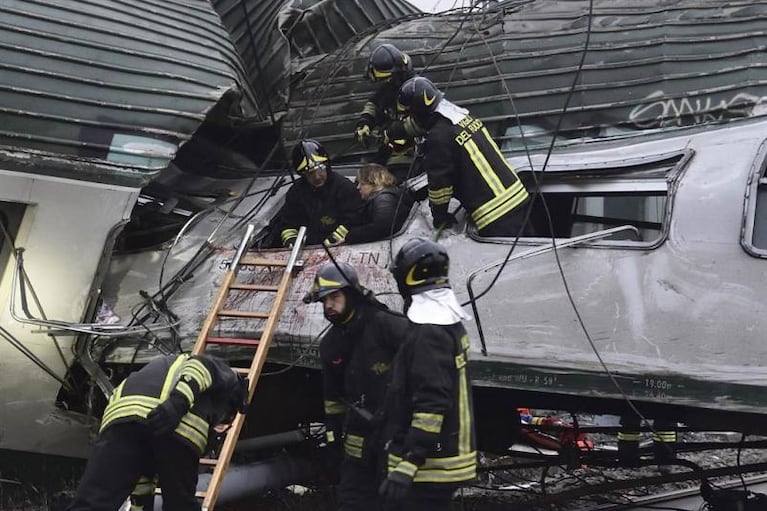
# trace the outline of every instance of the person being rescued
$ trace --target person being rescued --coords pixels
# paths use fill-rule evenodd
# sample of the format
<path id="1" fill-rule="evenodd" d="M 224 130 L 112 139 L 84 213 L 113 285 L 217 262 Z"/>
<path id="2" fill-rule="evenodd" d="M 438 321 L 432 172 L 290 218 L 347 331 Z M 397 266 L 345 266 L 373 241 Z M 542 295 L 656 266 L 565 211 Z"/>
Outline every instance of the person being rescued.
<path id="1" fill-rule="evenodd" d="M 399 230 L 407 218 L 414 201 L 408 189 L 396 185 L 397 179 L 384 166 L 373 163 L 362 165 L 357 173 L 357 188 L 364 203 L 357 220 L 346 228 L 338 228 L 329 238 L 327 245 L 364 243 L 388 238 Z"/>

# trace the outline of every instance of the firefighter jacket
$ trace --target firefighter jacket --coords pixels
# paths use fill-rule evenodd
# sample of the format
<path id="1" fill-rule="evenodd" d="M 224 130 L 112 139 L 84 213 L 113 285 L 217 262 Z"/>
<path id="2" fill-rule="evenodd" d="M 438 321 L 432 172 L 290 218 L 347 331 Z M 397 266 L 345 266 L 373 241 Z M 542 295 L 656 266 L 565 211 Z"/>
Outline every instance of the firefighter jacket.
<path id="1" fill-rule="evenodd" d="M 455 196 L 467 210 L 479 231 L 511 212 L 528 198 L 528 193 L 513 168 L 502 154 L 481 120 L 465 115 L 453 121 L 438 113 L 435 122 L 428 132 L 424 146 L 424 160 L 423 165 L 428 177 L 428 190 L 430 205 L 435 219 L 447 216 L 450 199 Z"/>
<path id="2" fill-rule="evenodd" d="M 297 238 L 299 226 L 307 226 L 306 244 L 320 244 L 338 228 L 342 234 L 345 234 L 349 220 L 354 217 L 362 206 L 362 200 L 355 186 L 351 181 L 328 170 L 327 180 L 324 185 L 318 188 L 313 188 L 304 178 L 300 178 L 286 193 L 285 203 L 281 211 L 281 222 L 280 237 L 283 245 L 287 245 Z"/>
<path id="3" fill-rule="evenodd" d="M 410 324 L 411 334 L 401 347 L 394 361 L 391 385 L 385 408 L 385 434 L 390 438 L 388 464 L 389 472 L 400 471 L 411 477 L 415 483 L 455 484 L 471 480 L 476 476 L 477 456 L 475 444 L 470 382 L 467 373 L 469 342 L 465 327 L 460 322 L 450 325 Z"/>
<path id="4" fill-rule="evenodd" d="M 397 108 L 397 100 L 399 92 L 399 87 L 395 87 L 391 82 L 384 82 L 369 98 L 365 104 L 356 126 L 368 125 L 371 129 L 378 127 L 389 130 L 397 123 L 399 129 L 395 129 L 398 138 L 407 139 L 396 141 L 392 140 L 382 144 L 374 160 L 375 163 L 388 166 L 410 166 L 415 154 L 415 149 L 411 139 L 424 133 L 409 117 L 401 120 Z"/>
<path id="5" fill-rule="evenodd" d="M 100 432 L 115 424 L 133 421 L 143 421 L 154 408 L 166 399 L 174 389 L 184 395 L 191 404 L 190 410 L 182 419 L 173 434 L 201 455 L 204 451 L 213 427 L 233 417 L 238 405 L 233 399 L 239 384 L 238 377 L 223 360 L 207 355 L 192 356 L 184 354 L 156 358 L 140 370 L 129 375 L 115 390 L 110 398 L 102 418 Z"/>
<path id="6" fill-rule="evenodd" d="M 406 318 L 383 310 L 371 304 L 363 302 L 357 305 L 353 315 L 346 325 L 334 325 L 320 342 L 320 355 L 322 367 L 325 416 L 329 427 L 328 442 L 339 441 L 343 431 L 345 453 L 351 457 L 360 459 L 376 452 L 376 435 L 380 422 L 380 412 L 391 376 L 391 364 L 399 345 L 406 334 L 409 324 Z"/>
<path id="7" fill-rule="evenodd" d="M 410 191 L 403 187 L 388 187 L 375 192 L 366 200 L 356 223 L 350 226 L 345 241 L 350 244 L 367 242 L 385 239 L 399 230 L 407 218 L 414 201 Z"/>

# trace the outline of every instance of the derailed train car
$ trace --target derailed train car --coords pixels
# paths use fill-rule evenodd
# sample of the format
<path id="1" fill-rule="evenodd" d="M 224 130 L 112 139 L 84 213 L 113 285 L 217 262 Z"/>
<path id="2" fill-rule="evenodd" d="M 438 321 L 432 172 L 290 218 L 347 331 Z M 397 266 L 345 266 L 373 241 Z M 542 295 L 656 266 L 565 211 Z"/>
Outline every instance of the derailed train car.
<path id="1" fill-rule="evenodd" d="M 302 136 L 315 136 L 331 150 L 336 171 L 351 178 L 364 151 L 352 145 L 353 124 L 371 88 L 362 77 L 368 51 L 378 43 L 391 41 L 411 53 L 417 66 L 444 89 L 448 97 L 483 118 L 535 194 L 530 218 L 540 238 L 482 239 L 464 221 L 441 236 L 452 258 L 451 280 L 459 296 L 473 312 L 471 368 L 483 447 L 502 449 L 512 441 L 517 406 L 625 414 L 628 396 L 647 416 L 753 432 L 764 426 L 767 406 L 760 395 L 767 382 L 767 372 L 761 366 L 764 292 L 759 280 L 767 245 L 762 222 L 765 150 L 763 24 L 767 9 L 759 4 L 681 0 L 672 4 L 596 2 L 592 13 L 587 2 L 502 2 L 482 11 L 426 16 L 404 9 L 328 43 L 306 24 L 321 17 L 281 10 L 282 2 L 258 4 L 275 8 L 267 13 L 213 2 L 222 22 L 209 18 L 217 34 L 225 26 L 235 43 L 221 40 L 220 74 L 233 88 L 214 106 L 192 107 L 174 117 L 198 119 L 199 127 L 186 127 L 178 147 L 135 145 L 123 152 L 165 157 L 148 164 L 70 148 L 98 146 L 98 137 L 77 137 L 65 144 L 66 129 L 34 146 L 6 140 L 7 175 L 31 183 L 30 170 L 19 165 L 20 153 L 65 154 L 88 166 L 88 179 L 124 193 L 125 203 L 109 226 L 132 220 L 121 233 L 99 224 L 103 240 L 90 248 L 89 271 L 57 296 L 44 295 L 39 281 L 52 263 L 42 256 L 54 249 L 30 241 L 61 228 L 61 224 L 28 214 L 35 200 L 55 209 L 55 191 L 33 200 L 25 187 L 0 187 L 7 229 L 18 246 L 27 246 L 24 267 L 3 245 L 3 327 L 53 361 L 55 348 L 32 337 L 35 327 L 60 336 L 68 331 L 63 367 L 53 371 L 63 383 L 58 404 L 87 411 L 92 380 L 105 389 L 133 366 L 161 352 L 187 348 L 197 334 L 245 224 L 265 228 L 279 209 L 289 178 L 270 149 L 280 136 L 288 145 Z M 307 247 L 270 352 L 276 374 L 264 377 L 259 395 L 270 417 L 255 434 L 276 431 L 318 418 L 317 339 L 325 324 L 320 308 L 301 303 L 317 268 L 329 259 L 323 247 Z M 10 397 L 3 405 L 4 436 L 0 447 L 72 454 L 74 446 L 41 439 L 41 432 L 64 427 L 86 433 L 88 429 L 51 411 L 59 384 L 53 379 L 35 393 L 25 390 L 29 408 Z M 359 267 L 361 280 L 394 308 L 400 307 L 388 269 L 392 254 L 411 236 L 432 236 L 428 204 L 417 203 L 403 229 L 389 240 L 330 249 L 335 257 Z M 37 286 L 43 304 L 60 301 L 58 324 L 49 323 L 38 306 L 21 307 L 23 270 Z M 116 163 L 153 169 L 138 181 L 104 181 Z M 11 385 L 23 388 L 29 372 L 24 358 L 14 356 Z M 277 62 L 292 70 L 256 87 L 258 72 Z M 101 103 L 91 101 L 94 117 L 87 125 L 115 131 L 115 123 L 99 124 Z M 269 282 L 270 273 L 243 269 L 249 282 Z M 228 334 L 253 328 L 234 319 L 221 328 Z M 86 228 L 88 216 L 81 211 L 65 219 Z M 274 59 L 253 55 L 253 48 L 274 49 Z M 72 177 L 59 168 L 50 186 Z M 36 104 L 15 115 L 34 119 Z M 271 46 L 257 43 L 278 27 Z M 159 140 L 172 138 L 168 132 L 150 131 Z M 239 303 L 242 308 L 260 309 L 260 303 Z M 183 97 L 206 96 L 198 91 L 184 91 Z M 16 417 L 37 425 L 25 430 Z"/>

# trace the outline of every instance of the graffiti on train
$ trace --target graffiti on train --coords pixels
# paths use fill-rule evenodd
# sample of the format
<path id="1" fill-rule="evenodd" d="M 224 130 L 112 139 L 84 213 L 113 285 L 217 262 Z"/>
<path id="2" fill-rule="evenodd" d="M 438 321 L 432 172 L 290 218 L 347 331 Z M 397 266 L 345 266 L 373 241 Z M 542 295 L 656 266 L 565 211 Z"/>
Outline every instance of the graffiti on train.
<path id="1" fill-rule="evenodd" d="M 767 114 L 767 96 L 758 96 L 742 92 L 728 96 L 717 94 L 695 97 L 671 97 L 661 90 L 657 90 L 647 96 L 643 102 L 632 109 L 629 115 L 629 120 L 632 124 L 641 129 L 673 127 L 721 121 L 736 118 Z"/>

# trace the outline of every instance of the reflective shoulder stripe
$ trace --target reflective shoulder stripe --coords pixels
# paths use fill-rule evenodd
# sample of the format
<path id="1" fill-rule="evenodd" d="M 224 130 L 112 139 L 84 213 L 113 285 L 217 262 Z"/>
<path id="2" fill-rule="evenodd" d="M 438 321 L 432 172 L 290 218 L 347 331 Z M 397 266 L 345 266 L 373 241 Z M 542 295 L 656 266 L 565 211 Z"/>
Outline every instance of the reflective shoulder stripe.
<path id="1" fill-rule="evenodd" d="M 640 433 L 636 432 L 618 432 L 617 439 L 620 441 L 639 441 L 641 437 Z"/>
<path id="2" fill-rule="evenodd" d="M 344 449 L 347 454 L 352 457 L 358 459 L 362 458 L 362 452 L 364 441 L 364 437 L 357 435 L 347 434 L 344 439 Z"/>
<path id="3" fill-rule="evenodd" d="M 500 160 L 504 163 L 507 168 L 515 178 L 518 178 L 516 171 L 513 166 L 509 163 L 508 159 L 503 155 L 498 146 L 493 139 L 489 133 L 486 127 L 482 127 L 482 132 L 485 136 L 489 144 L 493 149 L 497 155 Z"/>
<path id="4" fill-rule="evenodd" d="M 187 376 L 193 379 L 198 385 L 200 392 L 204 391 L 211 387 L 213 383 L 213 376 L 203 362 L 197 359 L 188 359 L 183 365 L 179 374 L 179 377 Z"/>
<path id="5" fill-rule="evenodd" d="M 187 359 L 189 355 L 179 355 L 168 370 L 162 388 L 159 400 L 164 401 L 168 396 L 178 380 L 179 372 L 184 363 Z"/>
<path id="6" fill-rule="evenodd" d="M 496 174 L 485 156 L 481 151 L 474 140 L 468 140 L 463 146 L 468 153 L 475 167 L 495 197 L 499 195 L 504 191 L 504 186 L 500 179 Z"/>

